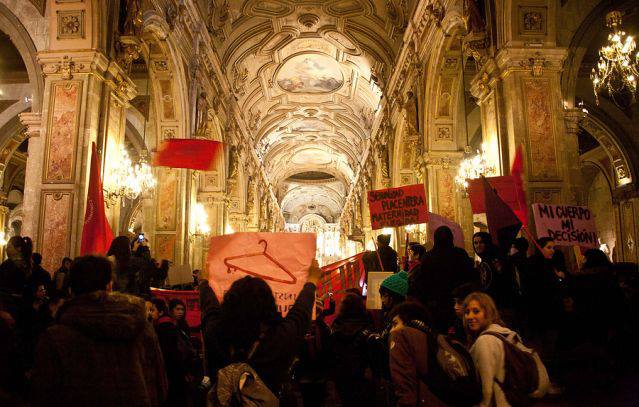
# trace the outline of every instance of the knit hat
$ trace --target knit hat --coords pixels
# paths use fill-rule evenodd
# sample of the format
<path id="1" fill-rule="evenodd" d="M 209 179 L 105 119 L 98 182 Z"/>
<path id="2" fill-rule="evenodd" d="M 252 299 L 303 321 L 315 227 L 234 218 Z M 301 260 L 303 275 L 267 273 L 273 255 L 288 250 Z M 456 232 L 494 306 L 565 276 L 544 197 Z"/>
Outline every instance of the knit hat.
<path id="1" fill-rule="evenodd" d="M 408 273 L 401 271 L 386 278 L 382 283 L 379 289 L 384 288 L 396 294 L 404 297 L 407 295 L 408 287 Z"/>

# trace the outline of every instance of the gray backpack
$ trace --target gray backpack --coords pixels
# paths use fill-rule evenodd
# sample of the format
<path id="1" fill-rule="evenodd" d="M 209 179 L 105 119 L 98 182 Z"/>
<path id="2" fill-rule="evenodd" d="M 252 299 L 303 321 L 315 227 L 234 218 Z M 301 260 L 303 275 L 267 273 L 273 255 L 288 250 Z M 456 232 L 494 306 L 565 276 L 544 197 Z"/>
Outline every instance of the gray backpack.
<path id="1" fill-rule="evenodd" d="M 207 407 L 279 407 L 279 400 L 264 383 L 259 377 L 253 368 L 246 362 L 237 362 L 229 365 L 223 368 L 218 371 L 216 384 L 212 387 L 208 394 Z M 261 340 L 257 340 L 254 344 L 248 356 L 247 361 L 249 361 L 255 352 Z"/>

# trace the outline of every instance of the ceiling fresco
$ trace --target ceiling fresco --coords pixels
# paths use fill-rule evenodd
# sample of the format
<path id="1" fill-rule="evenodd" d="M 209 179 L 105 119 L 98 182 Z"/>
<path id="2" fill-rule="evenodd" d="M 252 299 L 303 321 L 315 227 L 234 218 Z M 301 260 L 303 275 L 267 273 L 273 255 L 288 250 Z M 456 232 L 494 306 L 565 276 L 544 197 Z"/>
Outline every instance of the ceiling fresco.
<path id="1" fill-rule="evenodd" d="M 256 152 L 274 189 L 279 191 L 278 198 L 285 214 L 296 219 L 308 213 L 316 213 L 328 220 L 338 218 L 368 142 L 373 121 L 379 114 L 383 83 L 390 75 L 398 54 L 407 22 L 404 16 L 411 15 L 416 1 L 404 0 L 244 0 L 214 0 L 209 25 L 212 41 L 239 104 L 241 115 L 251 133 Z M 334 180 L 324 181 L 298 179 L 294 183 L 287 178 L 303 172 L 322 172 L 332 175 Z"/>

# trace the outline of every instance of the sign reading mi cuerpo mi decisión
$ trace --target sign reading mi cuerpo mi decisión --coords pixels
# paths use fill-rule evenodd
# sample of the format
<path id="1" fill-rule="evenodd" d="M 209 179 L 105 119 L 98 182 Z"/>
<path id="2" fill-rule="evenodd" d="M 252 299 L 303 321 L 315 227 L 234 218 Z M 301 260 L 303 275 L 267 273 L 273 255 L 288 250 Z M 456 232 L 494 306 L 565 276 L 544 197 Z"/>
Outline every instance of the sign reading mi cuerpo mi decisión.
<path id="1" fill-rule="evenodd" d="M 426 201 L 424 185 L 419 184 L 402 187 L 371 191 L 368 192 L 368 199 L 372 229 L 380 229 L 386 227 L 391 227 L 424 223 L 428 222 L 428 210 Z"/>
<path id="2" fill-rule="evenodd" d="M 599 248 L 594 218 L 590 209 L 582 206 L 560 205 L 551 205 L 536 203 L 532 204 L 537 234 L 537 238 L 546 237 L 553 238 L 556 245 L 571 246 L 580 246 L 594 248 Z"/>

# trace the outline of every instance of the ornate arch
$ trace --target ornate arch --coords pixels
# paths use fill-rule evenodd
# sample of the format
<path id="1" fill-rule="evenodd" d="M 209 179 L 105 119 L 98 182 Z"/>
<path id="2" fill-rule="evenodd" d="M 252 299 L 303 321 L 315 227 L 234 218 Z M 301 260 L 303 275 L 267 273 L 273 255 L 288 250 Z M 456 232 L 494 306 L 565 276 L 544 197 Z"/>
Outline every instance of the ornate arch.
<path id="1" fill-rule="evenodd" d="M 615 137 L 613 132 L 600 120 L 592 115 L 588 115 L 579 122 L 580 127 L 592 135 L 603 148 L 610 160 L 613 171 L 614 179 L 614 189 L 632 184 L 634 180 L 634 170 L 625 152 L 620 146 Z"/>
<path id="2" fill-rule="evenodd" d="M 42 72 L 41 68 L 37 61 L 37 50 L 32 38 L 20 21 L 4 4 L 0 4 L 0 30 L 4 32 L 10 36 L 12 42 L 20 54 L 26 67 L 30 83 L 33 88 L 32 107 L 32 111 L 40 111 L 42 103 L 42 95 L 44 84 Z"/>

